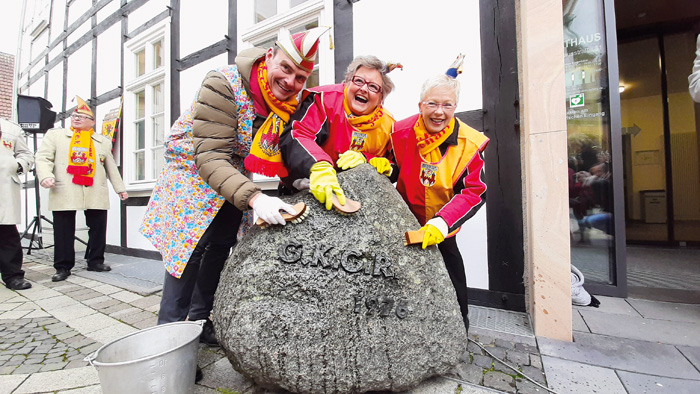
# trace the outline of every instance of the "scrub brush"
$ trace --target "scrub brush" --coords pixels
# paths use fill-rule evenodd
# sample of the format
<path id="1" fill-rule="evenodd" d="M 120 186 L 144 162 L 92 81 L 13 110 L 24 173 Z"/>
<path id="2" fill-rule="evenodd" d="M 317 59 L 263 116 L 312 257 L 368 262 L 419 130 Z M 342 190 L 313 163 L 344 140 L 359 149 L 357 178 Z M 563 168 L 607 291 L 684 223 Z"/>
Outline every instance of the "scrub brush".
<path id="1" fill-rule="evenodd" d="M 291 207 L 297 212 L 296 215 L 292 215 L 284 211 L 281 211 L 281 215 L 285 220 L 287 222 L 291 222 L 295 224 L 301 222 L 309 213 L 306 204 L 303 202 L 299 202 Z M 262 228 L 266 228 L 271 225 L 258 217 L 256 224 Z"/>
<path id="2" fill-rule="evenodd" d="M 405 246 L 415 244 L 422 244 L 425 235 L 425 231 L 418 230 L 416 231 L 409 231 L 405 232 L 404 237 L 405 235 L 404 244 Z"/>
<path id="3" fill-rule="evenodd" d="M 351 215 L 355 213 L 361 209 L 361 203 L 350 199 L 346 197 L 346 201 L 345 205 L 341 205 L 335 194 L 333 192 L 332 197 L 332 203 L 335 210 L 341 214 L 347 216 Z"/>

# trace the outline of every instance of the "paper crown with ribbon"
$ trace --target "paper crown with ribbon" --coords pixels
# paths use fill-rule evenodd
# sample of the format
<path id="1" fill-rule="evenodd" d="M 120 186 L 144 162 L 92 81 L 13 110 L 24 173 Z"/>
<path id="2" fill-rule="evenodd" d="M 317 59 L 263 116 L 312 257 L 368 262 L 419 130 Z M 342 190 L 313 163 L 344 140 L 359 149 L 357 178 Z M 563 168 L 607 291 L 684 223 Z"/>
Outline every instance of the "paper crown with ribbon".
<path id="1" fill-rule="evenodd" d="M 399 69 L 403 70 L 403 66 L 401 63 L 387 62 L 385 68 L 384 74 L 387 74 L 398 68 Z"/>
<path id="2" fill-rule="evenodd" d="M 449 67 L 446 72 L 446 75 L 451 76 L 449 77 L 455 78 L 460 74 L 462 73 L 462 66 L 464 59 L 465 55 L 460 53 L 457 57 Z"/>
<path id="3" fill-rule="evenodd" d="M 94 115 L 87 103 L 81 98 L 80 97 L 76 95 L 75 98 L 78 104 L 74 112 L 85 115 L 89 116 L 94 119 Z"/>
<path id="4" fill-rule="evenodd" d="M 313 71 L 315 56 L 317 52 L 319 39 L 321 35 L 330 30 L 331 27 L 321 26 L 292 35 L 285 27 L 281 28 L 278 34 L 278 39 L 275 44 L 283 50 L 286 55 L 298 66 L 302 69 L 309 72 Z"/>

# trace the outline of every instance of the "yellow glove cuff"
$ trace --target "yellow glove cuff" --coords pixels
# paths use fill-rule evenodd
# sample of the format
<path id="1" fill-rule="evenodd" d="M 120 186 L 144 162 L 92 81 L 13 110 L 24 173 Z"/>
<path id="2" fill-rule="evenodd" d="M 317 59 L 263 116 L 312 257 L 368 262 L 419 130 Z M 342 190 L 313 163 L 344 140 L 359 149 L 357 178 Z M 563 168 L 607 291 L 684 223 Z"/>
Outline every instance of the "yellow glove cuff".
<path id="1" fill-rule="evenodd" d="M 339 169 L 345 170 L 353 168 L 361 164 L 366 163 L 366 159 L 362 153 L 353 150 L 349 150 L 339 155 L 339 158 L 336 164 Z"/>
<path id="2" fill-rule="evenodd" d="M 370 159 L 369 163 L 376 169 L 378 173 L 388 176 L 390 176 L 392 172 L 391 164 L 388 159 L 381 157 L 375 157 Z"/>
<path id="3" fill-rule="evenodd" d="M 425 235 L 423 240 L 422 247 L 424 250 L 427 246 L 436 245 L 444 241 L 445 238 L 441 231 L 438 228 L 431 224 L 427 224 L 420 229 L 421 230 L 425 231 Z"/>

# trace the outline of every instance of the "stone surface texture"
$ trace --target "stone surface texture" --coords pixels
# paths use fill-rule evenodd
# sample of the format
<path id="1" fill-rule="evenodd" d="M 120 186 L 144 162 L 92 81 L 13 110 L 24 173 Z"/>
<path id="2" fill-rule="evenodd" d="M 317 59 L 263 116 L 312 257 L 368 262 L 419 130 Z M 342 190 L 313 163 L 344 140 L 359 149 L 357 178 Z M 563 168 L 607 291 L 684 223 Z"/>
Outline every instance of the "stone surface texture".
<path id="1" fill-rule="evenodd" d="M 338 178 L 346 196 L 362 203 L 362 210 L 351 216 L 344 216 L 334 210 L 328 211 L 306 191 L 283 199 L 291 203 L 305 201 L 309 214 L 302 223 L 252 229 L 233 251 L 222 274 L 214 308 L 214 323 L 218 339 L 235 369 L 264 387 L 279 388 L 299 393 L 358 393 L 376 390 L 400 391 L 410 389 L 429 377 L 444 374 L 457 364 L 466 347 L 467 339 L 455 294 L 437 246 L 422 250 L 419 245 L 403 246 L 404 231 L 419 229 L 419 224 L 389 181 L 367 163 L 352 170 L 339 173 Z"/>

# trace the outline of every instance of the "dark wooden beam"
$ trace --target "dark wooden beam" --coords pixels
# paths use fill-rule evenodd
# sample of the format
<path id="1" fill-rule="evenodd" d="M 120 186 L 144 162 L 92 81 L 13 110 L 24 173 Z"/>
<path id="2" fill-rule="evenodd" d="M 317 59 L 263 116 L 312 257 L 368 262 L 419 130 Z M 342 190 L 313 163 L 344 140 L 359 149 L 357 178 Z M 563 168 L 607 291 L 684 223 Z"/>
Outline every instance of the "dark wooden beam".
<path id="1" fill-rule="evenodd" d="M 183 71 L 189 68 L 214 57 L 227 52 L 228 44 L 228 39 L 225 38 L 209 46 L 199 50 L 181 59 L 178 63 L 178 71 Z"/>
<path id="2" fill-rule="evenodd" d="M 333 37 L 335 49 L 334 51 L 335 73 L 335 83 L 341 83 L 344 79 L 346 70 L 348 66 L 354 58 L 353 45 L 353 5 L 347 0 L 334 0 L 334 5 L 333 9 L 334 19 Z"/>
<path id="3" fill-rule="evenodd" d="M 515 14 L 515 6 L 513 2 L 493 0 L 480 0 L 480 15 L 483 107 L 484 113 L 484 132 L 491 140 L 485 151 L 485 172 L 488 189 L 486 202 L 488 251 L 489 291 L 524 294 L 525 288 L 523 281 L 524 267 L 524 228 L 522 202 L 521 143 L 519 120 L 519 95 Z M 505 303 L 502 308 L 524 311 L 524 303 Z"/>

